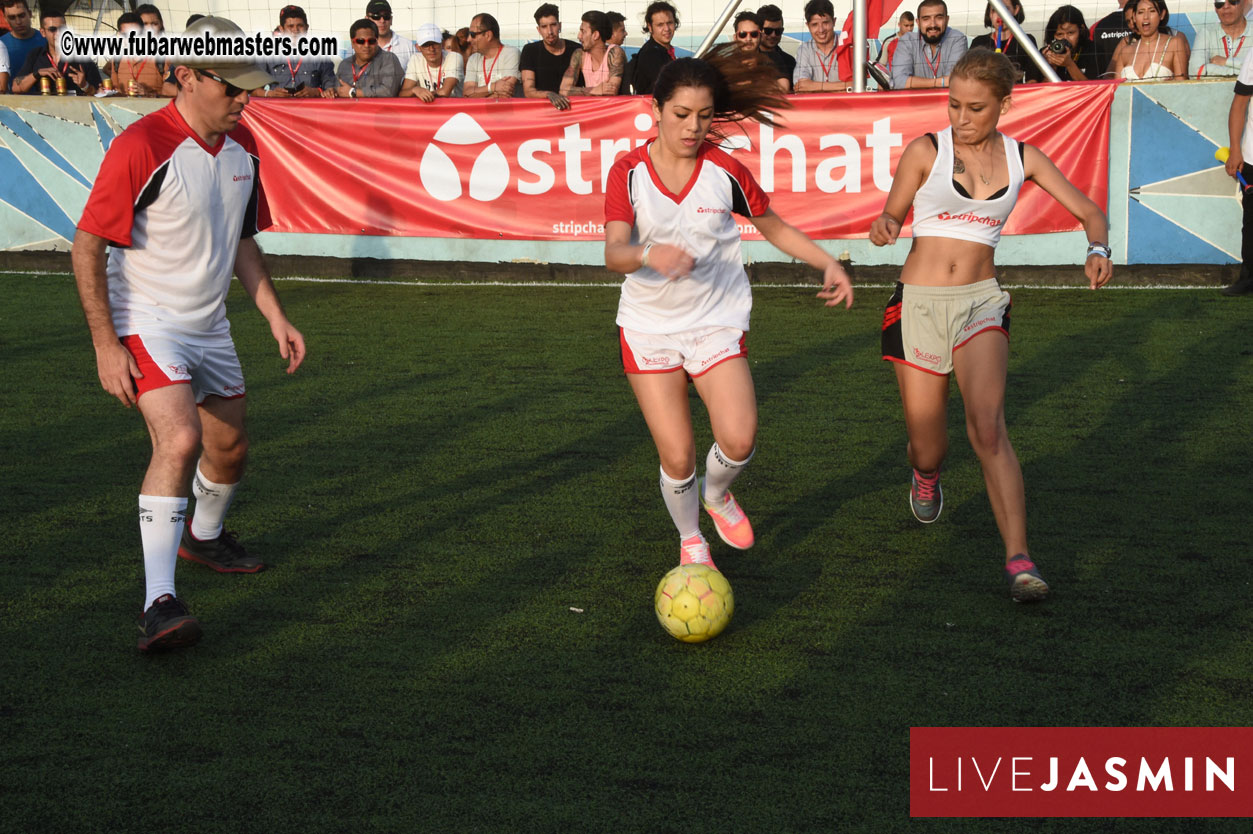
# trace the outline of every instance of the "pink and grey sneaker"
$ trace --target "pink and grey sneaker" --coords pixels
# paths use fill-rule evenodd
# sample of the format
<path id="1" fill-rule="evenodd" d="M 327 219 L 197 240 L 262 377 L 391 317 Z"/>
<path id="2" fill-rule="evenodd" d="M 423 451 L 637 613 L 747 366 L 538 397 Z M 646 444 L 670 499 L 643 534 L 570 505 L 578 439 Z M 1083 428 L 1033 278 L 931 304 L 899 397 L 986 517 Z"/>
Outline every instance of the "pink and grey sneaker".
<path id="1" fill-rule="evenodd" d="M 925 524 L 931 523 L 938 519 L 942 509 L 943 501 L 942 490 L 940 486 L 938 470 L 930 476 L 924 475 L 914 468 L 911 475 L 910 504 L 912 512 L 919 521 Z"/>
<path id="2" fill-rule="evenodd" d="M 703 535 L 698 535 L 681 540 L 680 565 L 695 564 L 702 564 L 713 570 L 718 570 L 711 557 L 709 546 Z"/>
<path id="3" fill-rule="evenodd" d="M 755 540 L 751 524 L 730 492 L 726 491 L 725 500 L 720 508 L 704 500 L 704 481 L 702 477 L 697 485 L 702 505 L 712 518 L 719 537 L 727 544 L 735 549 L 746 550 L 752 547 Z"/>
<path id="4" fill-rule="evenodd" d="M 1042 577 L 1038 569 L 1026 554 L 1018 554 L 1005 565 L 1005 574 L 1010 586 L 1011 597 L 1016 602 L 1031 602 L 1043 600 L 1049 594 L 1049 587 Z"/>

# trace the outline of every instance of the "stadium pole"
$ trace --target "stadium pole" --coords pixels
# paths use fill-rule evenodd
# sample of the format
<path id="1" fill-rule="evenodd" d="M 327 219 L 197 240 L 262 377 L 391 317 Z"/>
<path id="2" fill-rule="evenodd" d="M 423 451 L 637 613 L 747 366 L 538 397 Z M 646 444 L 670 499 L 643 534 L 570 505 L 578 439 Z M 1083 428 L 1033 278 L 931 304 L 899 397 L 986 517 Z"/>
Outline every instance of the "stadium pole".
<path id="1" fill-rule="evenodd" d="M 700 45 L 695 53 L 695 57 L 700 58 L 711 48 L 714 42 L 726 24 L 735 13 L 742 0 L 730 0 Z"/>
<path id="2" fill-rule="evenodd" d="M 1048 81 L 1057 82 L 1061 80 L 1055 70 L 1048 62 L 1037 47 L 1026 34 L 1012 12 L 1006 5 L 1004 0 L 989 0 L 990 4 L 994 7 L 1004 23 L 1018 40 L 1022 50 L 1028 54 Z"/>
<path id="3" fill-rule="evenodd" d="M 867 0 L 855 0 L 853 8 L 853 92 L 862 93 L 866 91 L 867 19 Z"/>

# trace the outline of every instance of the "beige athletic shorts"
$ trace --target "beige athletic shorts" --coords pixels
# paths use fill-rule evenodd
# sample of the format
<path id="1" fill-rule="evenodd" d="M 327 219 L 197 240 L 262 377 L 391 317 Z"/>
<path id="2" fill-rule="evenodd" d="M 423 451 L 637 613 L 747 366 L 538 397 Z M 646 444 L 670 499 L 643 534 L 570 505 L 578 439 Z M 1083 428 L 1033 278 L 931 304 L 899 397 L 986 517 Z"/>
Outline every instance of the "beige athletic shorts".
<path id="1" fill-rule="evenodd" d="M 997 280 L 993 278 L 972 284 L 950 287 L 917 286 L 898 282 L 885 310 L 881 336 L 883 359 L 902 363 L 936 375 L 949 375 L 953 369 L 953 353 L 975 336 L 988 330 L 998 330 L 1008 336 L 1010 324 L 1011 298 L 1009 293 L 1001 289 Z"/>

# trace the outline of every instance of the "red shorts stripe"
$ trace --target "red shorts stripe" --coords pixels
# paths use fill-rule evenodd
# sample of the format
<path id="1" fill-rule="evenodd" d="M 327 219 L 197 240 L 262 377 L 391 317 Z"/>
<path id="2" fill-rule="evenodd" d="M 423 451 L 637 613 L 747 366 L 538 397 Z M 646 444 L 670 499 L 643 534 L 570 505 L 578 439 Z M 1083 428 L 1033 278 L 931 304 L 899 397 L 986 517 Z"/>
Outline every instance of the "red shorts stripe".
<path id="1" fill-rule="evenodd" d="M 141 336 L 137 334 L 120 337 L 121 344 L 130 352 L 143 376 L 132 380 L 138 397 L 149 391 L 177 384 L 190 384 L 190 379 L 171 379 L 163 368 L 155 362 L 144 345 Z"/>

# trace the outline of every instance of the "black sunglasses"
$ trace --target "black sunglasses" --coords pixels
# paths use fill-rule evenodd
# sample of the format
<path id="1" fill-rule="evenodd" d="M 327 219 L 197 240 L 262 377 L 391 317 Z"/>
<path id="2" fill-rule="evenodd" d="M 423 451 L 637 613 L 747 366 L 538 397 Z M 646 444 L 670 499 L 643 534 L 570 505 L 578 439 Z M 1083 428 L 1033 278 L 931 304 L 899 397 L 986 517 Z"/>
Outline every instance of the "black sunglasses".
<path id="1" fill-rule="evenodd" d="M 743 31 L 736 33 L 737 38 L 742 39 L 758 39 L 760 36 L 760 30 L 754 30 L 752 31 Z"/>
<path id="2" fill-rule="evenodd" d="M 1235 7 L 1240 5 L 1240 0 L 1226 0 L 1225 5 Z M 1216 10 L 1223 8 L 1224 4 L 1223 0 L 1217 0 L 1213 3 Z"/>
<path id="3" fill-rule="evenodd" d="M 199 74 L 209 78 L 223 85 L 225 94 L 229 98 L 235 98 L 245 91 L 240 87 L 233 84 L 227 81 L 223 78 L 207 70 L 196 70 Z"/>
<path id="4" fill-rule="evenodd" d="M 375 38 L 357 38 L 353 41 L 358 45 L 374 45 L 378 43 L 378 40 Z"/>
<path id="5" fill-rule="evenodd" d="M 784 31 L 783 27 L 771 27 L 763 26 L 760 30 L 763 35 L 782 35 Z"/>
<path id="6" fill-rule="evenodd" d="M 373 20 L 381 20 L 392 21 L 392 15 L 388 14 L 379 14 L 373 13 L 368 15 L 369 18 Z"/>
<path id="7" fill-rule="evenodd" d="M 473 38 L 483 34 L 488 30 L 473 31 L 475 30 L 468 30 L 469 37 Z"/>

